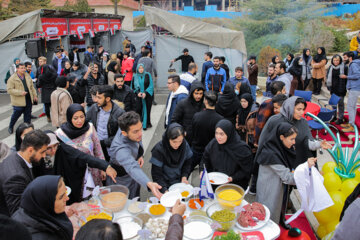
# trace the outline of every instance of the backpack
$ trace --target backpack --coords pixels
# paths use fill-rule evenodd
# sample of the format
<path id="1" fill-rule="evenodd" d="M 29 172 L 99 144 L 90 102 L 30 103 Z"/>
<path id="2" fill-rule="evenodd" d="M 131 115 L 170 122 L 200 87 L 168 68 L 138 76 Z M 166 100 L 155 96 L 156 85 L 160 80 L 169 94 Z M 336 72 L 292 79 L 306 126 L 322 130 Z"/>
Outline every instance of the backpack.
<path id="1" fill-rule="evenodd" d="M 11 77 L 10 70 L 8 70 L 5 77 L 4 82 L 5 80 L 5 84 L 7 84 L 8 79 Z"/>

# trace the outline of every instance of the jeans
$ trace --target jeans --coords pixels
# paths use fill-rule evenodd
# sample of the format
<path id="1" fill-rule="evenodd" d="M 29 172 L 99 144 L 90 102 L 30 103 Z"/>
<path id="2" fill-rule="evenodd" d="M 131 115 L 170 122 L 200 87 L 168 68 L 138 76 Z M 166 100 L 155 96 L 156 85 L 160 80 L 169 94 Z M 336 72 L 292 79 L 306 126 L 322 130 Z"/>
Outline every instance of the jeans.
<path id="1" fill-rule="evenodd" d="M 347 106 L 349 115 L 349 123 L 351 124 L 355 124 L 356 111 L 357 105 L 357 100 L 360 95 L 360 91 L 356 90 L 349 90 L 348 93 L 348 102 Z"/>
<path id="2" fill-rule="evenodd" d="M 250 86 L 251 90 L 251 94 L 254 100 L 255 103 L 256 101 L 256 93 L 257 85 L 252 85 Z"/>
<path id="3" fill-rule="evenodd" d="M 9 126 L 10 129 L 14 129 L 13 128 L 16 122 L 20 117 L 23 113 L 24 115 L 24 122 L 31 123 L 31 119 L 32 105 L 31 101 L 29 97 L 27 97 L 26 100 L 26 106 L 24 107 L 13 106 L 13 114 L 12 114 Z"/>

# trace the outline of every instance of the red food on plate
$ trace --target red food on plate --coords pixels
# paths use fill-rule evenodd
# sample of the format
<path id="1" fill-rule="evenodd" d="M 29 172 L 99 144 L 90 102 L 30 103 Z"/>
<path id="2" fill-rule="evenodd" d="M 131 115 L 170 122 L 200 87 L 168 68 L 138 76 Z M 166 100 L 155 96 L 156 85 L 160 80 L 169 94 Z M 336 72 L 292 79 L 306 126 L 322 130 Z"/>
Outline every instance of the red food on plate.
<path id="1" fill-rule="evenodd" d="M 263 205 L 257 202 L 254 202 L 254 203 L 244 206 L 244 211 L 241 212 L 237 221 L 243 227 L 252 227 L 257 225 L 257 223 L 254 218 L 256 218 L 260 221 L 261 221 L 265 220 L 266 214 L 266 213 L 265 209 Z"/>

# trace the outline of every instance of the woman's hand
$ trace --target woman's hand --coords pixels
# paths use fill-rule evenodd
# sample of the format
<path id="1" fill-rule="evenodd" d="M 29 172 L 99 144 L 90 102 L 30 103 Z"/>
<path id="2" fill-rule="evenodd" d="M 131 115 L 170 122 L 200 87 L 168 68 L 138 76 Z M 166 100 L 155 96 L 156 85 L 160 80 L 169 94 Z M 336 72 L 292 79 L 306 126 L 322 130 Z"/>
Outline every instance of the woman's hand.
<path id="1" fill-rule="evenodd" d="M 189 184 L 189 183 L 186 177 L 182 177 L 181 181 L 182 183 Z"/>
<path id="2" fill-rule="evenodd" d="M 146 93 L 142 93 L 142 98 L 145 99 L 146 97 Z"/>
<path id="3" fill-rule="evenodd" d="M 140 91 L 138 94 L 139 99 L 140 98 L 142 98 L 142 93 Z"/>
<path id="4" fill-rule="evenodd" d="M 324 139 L 321 143 L 321 148 L 325 149 L 325 150 L 333 148 L 332 147 L 332 145 L 325 140 Z"/>
<path id="5" fill-rule="evenodd" d="M 311 157 L 313 158 L 308 158 L 307 162 L 310 169 L 313 165 L 314 167 L 317 160 L 317 158 L 315 158 Z"/>
<path id="6" fill-rule="evenodd" d="M 228 179 L 228 183 L 232 182 L 233 181 L 232 177 L 229 177 Z"/>

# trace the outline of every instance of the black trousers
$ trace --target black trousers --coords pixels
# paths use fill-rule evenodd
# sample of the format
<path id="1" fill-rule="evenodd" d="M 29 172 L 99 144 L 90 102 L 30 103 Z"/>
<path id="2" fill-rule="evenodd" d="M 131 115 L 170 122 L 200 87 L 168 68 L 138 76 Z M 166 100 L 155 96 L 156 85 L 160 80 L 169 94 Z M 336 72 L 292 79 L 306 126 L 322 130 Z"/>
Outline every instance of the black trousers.
<path id="1" fill-rule="evenodd" d="M 316 94 L 320 94 L 323 80 L 323 78 L 321 79 L 317 79 L 313 78 L 313 82 L 314 88 L 313 93 Z"/>
<path id="2" fill-rule="evenodd" d="M 50 111 L 51 103 L 44 103 L 45 109 L 45 113 L 48 118 L 50 118 Z"/>

